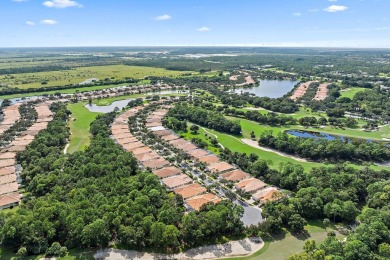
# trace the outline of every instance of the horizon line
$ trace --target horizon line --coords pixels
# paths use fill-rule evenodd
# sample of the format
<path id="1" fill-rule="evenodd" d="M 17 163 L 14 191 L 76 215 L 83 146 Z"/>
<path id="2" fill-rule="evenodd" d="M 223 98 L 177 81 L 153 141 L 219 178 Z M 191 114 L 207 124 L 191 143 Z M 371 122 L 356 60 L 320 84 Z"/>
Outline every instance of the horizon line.
<path id="1" fill-rule="evenodd" d="M 87 46 L 89 45 L 84 45 L 76 46 L 78 45 L 64 46 L 5 46 L 0 46 L 0 49 L 4 49 L 27 48 L 103 48 L 101 47 L 110 48 L 165 48 L 180 47 L 184 48 L 189 47 L 200 47 L 209 48 L 213 47 L 222 48 L 233 48 L 231 47 L 240 48 L 318 48 L 337 49 L 335 48 L 352 49 L 390 49 L 390 47 L 376 47 L 342 46 L 300 46 L 292 45 L 290 46 L 286 45 L 280 46 L 282 45 L 248 45 L 242 44 L 244 45 L 93 45 Z"/>

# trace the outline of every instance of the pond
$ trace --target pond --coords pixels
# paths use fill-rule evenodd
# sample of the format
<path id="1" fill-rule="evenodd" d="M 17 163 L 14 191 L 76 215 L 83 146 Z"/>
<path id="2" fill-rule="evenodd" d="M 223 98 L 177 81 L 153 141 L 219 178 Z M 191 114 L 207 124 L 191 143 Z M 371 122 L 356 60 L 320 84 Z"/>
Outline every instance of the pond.
<path id="1" fill-rule="evenodd" d="M 12 104 L 28 101 L 33 100 L 35 100 L 39 98 L 42 98 L 42 96 L 29 96 L 31 97 L 15 98 L 8 99 L 10 100 Z M 3 99 L 0 99 L 0 106 L 3 102 Z"/>
<path id="2" fill-rule="evenodd" d="M 130 101 L 134 99 L 130 98 L 128 99 L 127 99 L 115 101 L 109 105 L 105 106 L 99 106 L 95 104 L 86 104 L 85 106 L 90 112 L 103 113 L 108 113 L 113 112 L 117 107 L 119 110 L 119 111 L 126 107 L 129 102 Z"/>
<path id="3" fill-rule="evenodd" d="M 321 132 L 314 132 L 298 130 L 287 130 L 286 133 L 293 136 L 305 138 L 317 139 L 330 140 L 328 141 L 337 140 L 342 140 L 342 141 L 346 140 L 349 142 L 351 139 L 347 137 L 343 136 L 334 135 Z M 358 139 L 365 140 L 368 142 L 372 142 L 372 140 L 368 139 L 359 138 L 355 138 L 353 139 Z"/>
<path id="4" fill-rule="evenodd" d="M 293 89 L 293 88 L 298 82 L 299 81 L 289 80 L 260 80 L 260 82 L 259 86 L 251 87 L 253 88 L 244 87 L 236 88 L 235 91 L 236 93 L 247 92 L 252 93 L 259 97 L 264 97 L 277 98 L 281 97 L 286 94 Z"/>

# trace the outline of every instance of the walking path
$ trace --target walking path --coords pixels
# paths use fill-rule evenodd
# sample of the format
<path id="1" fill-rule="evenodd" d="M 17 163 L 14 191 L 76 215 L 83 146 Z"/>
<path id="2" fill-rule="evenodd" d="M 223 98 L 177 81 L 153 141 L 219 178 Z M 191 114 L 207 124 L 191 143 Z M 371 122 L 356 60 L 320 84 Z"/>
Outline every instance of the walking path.
<path id="1" fill-rule="evenodd" d="M 295 160 L 301 162 L 308 162 L 306 159 L 292 155 L 285 153 L 269 148 L 264 147 L 259 145 L 258 144 L 257 142 L 249 139 L 241 139 L 240 141 L 243 143 L 253 147 L 259 149 L 269 152 L 272 152 L 281 156 L 287 157 Z"/>
<path id="2" fill-rule="evenodd" d="M 201 129 L 208 134 L 212 136 L 218 140 L 218 136 L 210 132 L 204 128 L 200 126 Z M 217 143 L 223 148 L 221 149 L 226 149 L 224 147 L 221 143 Z"/>
<path id="3" fill-rule="evenodd" d="M 218 245 L 205 246 L 191 249 L 182 253 L 176 254 L 164 254 L 140 252 L 139 251 L 129 250 L 105 249 L 97 251 L 94 256 L 95 259 L 120 260 L 131 259 L 136 260 L 173 259 L 183 260 L 192 259 L 204 260 L 205 259 L 218 259 L 226 257 L 243 256 L 251 255 L 259 250 L 265 245 L 261 240 L 247 238 L 242 240 L 235 241 L 231 241 L 227 243 Z"/>

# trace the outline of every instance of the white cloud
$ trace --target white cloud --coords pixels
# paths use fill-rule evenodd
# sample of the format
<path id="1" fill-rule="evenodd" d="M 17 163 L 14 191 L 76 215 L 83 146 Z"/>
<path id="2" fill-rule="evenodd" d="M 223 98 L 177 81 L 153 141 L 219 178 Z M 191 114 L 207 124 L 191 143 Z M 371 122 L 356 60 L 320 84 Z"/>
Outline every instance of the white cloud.
<path id="1" fill-rule="evenodd" d="M 164 21 L 172 19 L 173 18 L 169 15 L 165 14 L 165 15 L 158 16 L 154 18 L 155 20 L 160 21 Z"/>
<path id="2" fill-rule="evenodd" d="M 293 12 L 293 16 L 299 16 L 303 15 L 299 12 L 295 12 L 294 14 Z"/>
<path id="3" fill-rule="evenodd" d="M 211 30 L 211 29 L 205 26 L 198 28 L 197 31 L 202 32 L 206 32 Z"/>
<path id="4" fill-rule="evenodd" d="M 26 21 L 25 24 L 29 26 L 33 26 L 36 24 L 34 22 L 30 21 Z"/>
<path id="5" fill-rule="evenodd" d="M 344 6 L 334 5 L 332 5 L 324 9 L 324 11 L 334 13 L 332 12 L 337 12 L 344 11 L 348 9 L 348 7 Z"/>
<path id="6" fill-rule="evenodd" d="M 39 23 L 46 25 L 54 25 L 58 23 L 59 22 L 54 20 L 48 19 L 44 19 L 46 20 L 43 20 Z"/>
<path id="7" fill-rule="evenodd" d="M 81 8 L 82 6 L 82 5 L 75 1 L 69 0 L 52 0 L 50 1 L 46 1 L 42 3 L 45 6 L 51 8 L 64 8 L 73 7 L 77 7 Z"/>

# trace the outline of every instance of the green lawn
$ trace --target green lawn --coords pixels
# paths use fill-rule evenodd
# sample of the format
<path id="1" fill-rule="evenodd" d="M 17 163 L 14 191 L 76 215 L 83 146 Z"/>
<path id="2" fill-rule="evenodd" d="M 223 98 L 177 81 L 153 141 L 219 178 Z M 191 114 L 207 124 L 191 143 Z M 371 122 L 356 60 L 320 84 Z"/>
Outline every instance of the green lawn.
<path id="1" fill-rule="evenodd" d="M 347 97 L 352 99 L 358 92 L 368 90 L 365 88 L 350 88 L 344 91 L 340 91 L 341 97 Z"/>
<path id="2" fill-rule="evenodd" d="M 59 86 L 73 84 L 78 84 L 88 79 L 95 78 L 102 80 L 109 78 L 113 80 L 120 80 L 128 78 L 142 79 L 147 76 L 159 76 L 176 77 L 186 73 L 193 73 L 188 71 L 177 71 L 160 68 L 141 66 L 113 65 L 108 65 L 106 66 L 102 66 L 80 67 L 69 70 L 53 71 L 43 72 L 27 73 L 13 74 L 5 76 L 0 76 L 0 81 L 11 86 L 23 89 L 44 87 Z M 47 84 L 43 85 L 44 80 Z"/>
<path id="3" fill-rule="evenodd" d="M 237 137 L 230 135 L 222 133 L 210 129 L 204 128 L 209 132 L 218 136 L 218 140 L 224 147 L 228 147 L 232 152 L 248 153 L 246 154 L 252 153 L 256 154 L 262 159 L 267 160 L 271 168 L 275 169 L 279 169 L 279 164 L 288 162 L 292 163 L 299 164 L 306 170 L 309 170 L 314 167 L 328 166 L 332 166 L 335 164 L 327 162 L 326 163 L 312 162 L 299 162 L 293 159 L 274 153 L 255 148 L 241 142 L 240 138 L 244 137 L 248 137 L 248 133 L 253 130 L 258 138 L 259 133 L 267 129 L 263 126 L 258 125 L 257 123 L 246 120 L 244 124 L 241 122 L 244 136 Z M 367 164 L 371 169 L 378 170 L 387 169 L 388 167 L 381 166 L 377 166 L 373 164 Z M 349 165 L 355 167 L 360 168 L 365 166 L 363 166 L 349 163 Z M 277 130 L 282 132 L 282 129 Z M 270 126 L 269 129 L 273 129 Z"/>
<path id="4" fill-rule="evenodd" d="M 90 138 L 89 127 L 90 125 L 100 113 L 95 113 L 91 112 L 83 106 L 87 103 L 83 102 L 79 102 L 77 103 L 68 105 L 68 109 L 72 112 L 72 114 L 69 125 L 71 134 L 69 146 L 67 150 L 68 153 L 71 153 L 84 150 L 90 143 Z"/>

